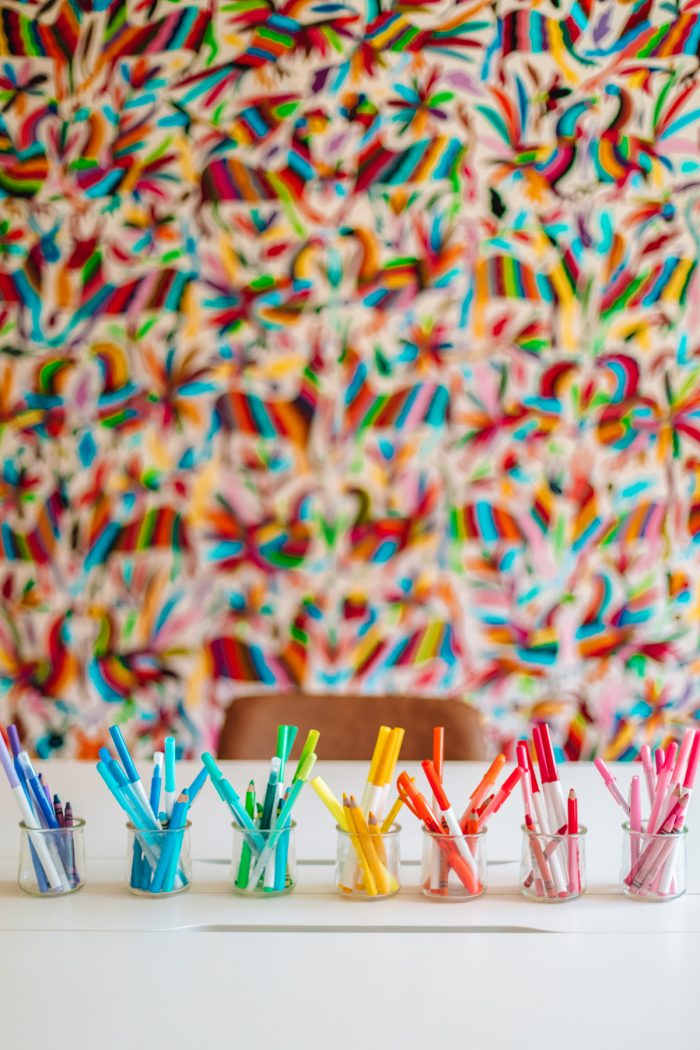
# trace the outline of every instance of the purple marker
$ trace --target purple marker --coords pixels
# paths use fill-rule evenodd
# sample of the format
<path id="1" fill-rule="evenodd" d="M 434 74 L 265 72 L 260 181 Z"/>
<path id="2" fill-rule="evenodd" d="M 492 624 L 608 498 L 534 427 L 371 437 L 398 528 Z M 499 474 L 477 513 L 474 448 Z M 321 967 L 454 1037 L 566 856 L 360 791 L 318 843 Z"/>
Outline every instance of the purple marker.
<path id="1" fill-rule="evenodd" d="M 10 724 L 7 728 L 8 737 L 13 756 L 16 758 L 22 749 L 17 728 L 15 724 Z"/>

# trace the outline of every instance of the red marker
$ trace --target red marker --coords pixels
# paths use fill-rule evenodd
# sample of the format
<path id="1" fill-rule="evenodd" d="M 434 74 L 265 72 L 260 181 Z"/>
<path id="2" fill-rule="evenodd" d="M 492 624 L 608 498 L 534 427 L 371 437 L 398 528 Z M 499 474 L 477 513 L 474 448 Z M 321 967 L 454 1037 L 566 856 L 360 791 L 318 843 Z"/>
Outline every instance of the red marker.
<path id="1" fill-rule="evenodd" d="M 505 781 L 494 797 L 492 801 L 480 816 L 479 821 L 479 827 L 482 831 L 488 819 L 492 814 L 498 811 L 524 776 L 525 772 L 519 765 Z"/>
<path id="2" fill-rule="evenodd" d="M 580 874 L 578 840 L 574 836 L 578 836 L 578 812 L 576 795 L 573 789 L 568 794 L 568 825 L 567 829 L 569 838 L 568 845 L 569 892 L 573 895 L 580 892 Z"/>

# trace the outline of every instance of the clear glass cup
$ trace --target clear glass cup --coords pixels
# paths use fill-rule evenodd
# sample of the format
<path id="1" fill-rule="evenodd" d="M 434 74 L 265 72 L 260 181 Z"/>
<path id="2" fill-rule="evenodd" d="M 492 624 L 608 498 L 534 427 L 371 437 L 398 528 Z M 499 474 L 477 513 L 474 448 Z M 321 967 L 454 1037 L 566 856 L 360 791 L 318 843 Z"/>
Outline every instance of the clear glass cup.
<path id="1" fill-rule="evenodd" d="M 687 891 L 687 828 L 664 834 L 646 834 L 646 822 L 642 822 L 642 832 L 631 831 L 629 823 L 622 824 L 623 837 L 620 882 L 623 893 L 632 899 L 649 902 L 659 902 L 675 900 Z"/>
<path id="2" fill-rule="evenodd" d="M 422 826 L 423 840 L 421 874 L 421 891 L 430 898 L 439 901 L 462 901 L 474 899 L 482 895 L 487 889 L 486 828 L 475 834 L 457 836 L 432 833 Z"/>
<path id="3" fill-rule="evenodd" d="M 364 835 L 348 832 L 338 826 L 335 878 L 335 884 L 341 896 L 351 899 L 376 900 L 386 899 L 398 893 L 400 888 L 400 825 L 395 824 L 385 833 L 376 832 Z"/>
<path id="4" fill-rule="evenodd" d="M 190 834 L 191 822 L 187 821 L 185 827 L 179 829 L 141 830 L 128 823 L 127 862 L 126 880 L 129 889 L 134 895 L 150 897 L 167 897 L 189 889 L 192 877 Z"/>
<path id="5" fill-rule="evenodd" d="M 574 899 L 582 895 L 586 889 L 586 872 L 585 839 L 588 830 L 580 825 L 577 834 L 552 835 L 535 832 L 522 825 L 523 836 L 519 878 L 520 891 L 528 898 L 539 902 L 558 903 Z"/>
<path id="6" fill-rule="evenodd" d="M 74 818 L 73 826 L 54 829 L 30 829 L 24 823 L 20 823 L 20 849 L 18 873 L 18 884 L 23 891 L 36 896 L 58 896 L 74 892 L 85 884 L 84 819 Z"/>
<path id="7" fill-rule="evenodd" d="M 296 885 L 296 843 L 295 836 L 296 822 L 292 821 L 281 834 L 269 829 L 255 829 L 265 843 L 262 852 L 251 840 L 251 832 L 233 822 L 233 847 L 232 870 L 234 891 L 245 896 L 278 896 L 290 893 Z M 255 875 L 256 867 L 263 853 L 265 858 L 254 885 L 249 884 Z"/>

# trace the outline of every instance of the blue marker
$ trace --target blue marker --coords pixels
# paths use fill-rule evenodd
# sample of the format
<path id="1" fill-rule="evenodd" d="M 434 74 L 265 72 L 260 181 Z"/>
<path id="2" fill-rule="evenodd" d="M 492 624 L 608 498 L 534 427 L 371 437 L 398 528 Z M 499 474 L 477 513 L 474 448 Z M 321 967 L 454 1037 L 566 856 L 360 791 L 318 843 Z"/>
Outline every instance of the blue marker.
<path id="1" fill-rule="evenodd" d="M 46 828 L 57 829 L 59 825 L 54 812 L 38 779 L 26 752 L 20 752 L 18 759 L 23 769 L 28 786 L 34 797 L 35 810 L 41 814 L 42 822 Z"/>
<path id="2" fill-rule="evenodd" d="M 154 814 L 158 814 L 159 810 L 162 778 L 161 779 L 160 766 L 155 765 L 150 787 L 150 793 L 149 800 L 151 808 Z"/>
<path id="3" fill-rule="evenodd" d="M 141 808 L 148 813 L 150 809 L 149 801 L 127 746 L 123 738 L 121 731 L 117 725 L 112 725 L 109 730 L 111 736 L 116 749 L 122 762 L 124 772 L 128 781 L 139 800 Z M 151 811 L 150 816 L 157 826 L 158 824 L 156 813 Z"/>
<path id="4" fill-rule="evenodd" d="M 175 740 L 171 735 L 165 739 L 165 809 L 169 820 L 177 798 L 177 792 L 175 774 L 176 759 L 175 744 Z"/>
<path id="5" fill-rule="evenodd" d="M 190 808 L 201 790 L 209 775 L 209 771 L 204 766 L 192 783 L 187 792 L 190 800 Z"/>
<path id="6" fill-rule="evenodd" d="M 124 775 L 119 764 L 112 760 L 112 769 L 103 760 L 97 763 L 97 771 L 105 783 L 108 789 L 127 816 L 132 826 L 137 829 L 141 822 L 140 814 L 134 808 L 132 799 L 126 797 L 119 781 L 115 776 L 114 770 L 118 769 L 123 779 Z M 158 858 L 152 847 L 146 840 L 145 836 L 137 834 L 138 841 L 152 869 L 157 866 Z"/>
<path id="7" fill-rule="evenodd" d="M 133 783 L 139 779 L 138 775 L 129 751 L 122 735 L 121 731 L 117 725 L 110 726 L 109 732 L 121 761 L 128 780 Z"/>
<path id="8" fill-rule="evenodd" d="M 176 833 L 184 830 L 189 802 L 184 792 L 173 806 L 168 832 L 164 833 L 165 844 L 162 849 L 160 857 L 150 888 L 151 893 L 167 892 L 172 890 L 182 843 L 183 835 Z"/>

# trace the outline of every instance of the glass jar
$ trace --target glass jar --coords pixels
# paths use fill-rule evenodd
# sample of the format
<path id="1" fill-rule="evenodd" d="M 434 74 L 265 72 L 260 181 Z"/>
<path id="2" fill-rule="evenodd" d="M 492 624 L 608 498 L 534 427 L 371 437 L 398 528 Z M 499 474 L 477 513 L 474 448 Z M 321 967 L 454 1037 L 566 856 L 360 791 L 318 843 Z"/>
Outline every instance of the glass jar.
<path id="1" fill-rule="evenodd" d="M 129 890 L 137 896 L 158 897 L 171 896 L 189 889 L 192 877 L 190 835 L 191 821 L 181 828 L 150 830 L 136 829 L 131 823 L 127 824 L 128 839 L 127 846 L 127 882 Z"/>
<path id="2" fill-rule="evenodd" d="M 233 860 L 232 867 L 234 892 L 248 896 L 278 896 L 290 893 L 296 885 L 296 843 L 295 836 L 296 822 L 292 821 L 282 832 L 271 829 L 256 829 L 257 835 L 265 842 L 261 851 L 251 842 L 250 831 L 233 822 Z M 250 883 L 255 878 L 255 885 Z"/>
<path id="3" fill-rule="evenodd" d="M 583 894 L 586 888 L 585 838 L 588 829 L 580 825 L 576 834 L 565 833 L 560 835 L 543 834 L 522 826 L 523 833 L 519 881 L 521 892 L 530 899 L 541 902 L 554 903 L 575 899 Z"/>
<path id="4" fill-rule="evenodd" d="M 677 899 L 687 891 L 687 827 L 668 833 L 647 834 L 645 821 L 641 831 L 632 831 L 628 822 L 622 825 L 623 836 L 620 881 L 622 892 L 631 899 L 649 902 L 662 902 Z"/>
<path id="5" fill-rule="evenodd" d="M 30 829 L 24 823 L 20 823 L 20 848 L 18 874 L 18 884 L 23 891 L 36 896 L 59 896 L 74 892 L 85 884 L 84 872 L 85 868 L 84 835 L 85 820 L 74 818 L 72 827 Z"/>
<path id="6" fill-rule="evenodd" d="M 373 831 L 365 833 L 349 832 L 338 826 L 335 878 L 335 884 L 341 896 L 351 899 L 379 900 L 389 898 L 400 891 L 400 825 L 394 824 L 387 832 Z"/>
<path id="7" fill-rule="evenodd" d="M 430 898 L 439 901 L 462 901 L 479 898 L 487 889 L 486 828 L 474 834 L 456 836 L 430 832 L 423 826 L 423 839 L 421 877 L 421 891 Z"/>

